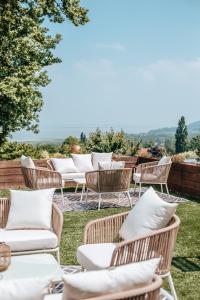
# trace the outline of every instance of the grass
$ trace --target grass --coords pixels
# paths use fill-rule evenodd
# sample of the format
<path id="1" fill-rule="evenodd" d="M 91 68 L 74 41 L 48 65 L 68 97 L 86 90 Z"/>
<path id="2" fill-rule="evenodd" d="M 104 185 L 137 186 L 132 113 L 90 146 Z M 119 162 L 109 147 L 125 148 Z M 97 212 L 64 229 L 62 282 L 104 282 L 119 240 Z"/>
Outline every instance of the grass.
<path id="1" fill-rule="evenodd" d="M 176 247 L 172 264 L 172 274 L 179 300 L 200 300 L 200 284 L 199 286 L 200 279 L 200 201 L 190 199 L 188 203 L 180 204 L 177 210 L 177 213 L 181 220 L 181 226 L 178 235 Z M 126 211 L 128 208 L 114 208 L 112 209 L 103 209 L 99 212 L 95 210 L 94 211 L 80 212 L 66 212 L 64 215 L 64 224 L 61 243 L 61 263 L 65 265 L 77 264 L 76 257 L 76 248 L 82 243 L 83 235 L 83 231 L 86 224 L 91 220 L 110 215 Z M 4 192 L 0 191 L 0 197 L 9 195 L 7 191 Z"/>
<path id="2" fill-rule="evenodd" d="M 200 284 L 199 286 L 200 279 L 200 225 L 199 221 L 200 211 L 200 204 L 192 201 L 188 203 L 179 205 L 177 212 L 181 220 L 181 225 L 178 236 L 176 247 L 172 264 L 172 275 L 179 299 L 184 300 L 200 300 Z M 77 212 L 66 212 L 64 215 L 64 225 L 61 244 L 61 263 L 66 265 L 69 264 L 77 264 L 76 257 L 76 248 L 82 243 L 84 227 L 88 221 L 101 217 L 107 216 L 128 210 L 124 208 L 116 208 L 114 209 L 102 209 L 99 214 L 99 211 Z"/>

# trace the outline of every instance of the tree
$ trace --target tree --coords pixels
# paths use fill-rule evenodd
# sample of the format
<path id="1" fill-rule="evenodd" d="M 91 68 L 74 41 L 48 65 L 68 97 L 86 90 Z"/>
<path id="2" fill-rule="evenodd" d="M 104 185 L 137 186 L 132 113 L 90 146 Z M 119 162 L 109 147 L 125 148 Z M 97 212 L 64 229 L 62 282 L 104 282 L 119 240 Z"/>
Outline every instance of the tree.
<path id="1" fill-rule="evenodd" d="M 198 136 L 192 138 L 190 142 L 190 149 L 194 151 L 195 151 L 199 158 L 200 158 L 200 135 L 196 135 Z"/>
<path id="2" fill-rule="evenodd" d="M 183 116 L 179 119 L 178 126 L 175 135 L 175 147 L 176 153 L 181 153 L 187 151 L 188 147 L 188 132 L 187 127 L 185 121 L 185 117 Z"/>
<path id="3" fill-rule="evenodd" d="M 43 100 L 41 92 L 41 87 L 45 87 L 50 81 L 44 68 L 53 64 L 61 61 L 59 58 L 54 56 L 53 51 L 61 39 L 61 35 L 57 34 L 53 37 L 48 34 L 48 28 L 42 26 L 46 18 L 51 22 L 62 23 L 65 19 L 69 19 L 75 26 L 82 25 L 88 22 L 87 9 L 80 6 L 80 0 L 8 0 L 0 2 L 0 34 L 1 38 L 0 49 L 0 127 L 0 147 L 6 139 L 12 133 L 23 128 L 38 133 L 39 113 L 43 104 Z"/>
<path id="4" fill-rule="evenodd" d="M 80 139 L 80 143 L 84 145 L 85 145 L 86 141 L 86 135 L 82 132 L 81 131 Z"/>

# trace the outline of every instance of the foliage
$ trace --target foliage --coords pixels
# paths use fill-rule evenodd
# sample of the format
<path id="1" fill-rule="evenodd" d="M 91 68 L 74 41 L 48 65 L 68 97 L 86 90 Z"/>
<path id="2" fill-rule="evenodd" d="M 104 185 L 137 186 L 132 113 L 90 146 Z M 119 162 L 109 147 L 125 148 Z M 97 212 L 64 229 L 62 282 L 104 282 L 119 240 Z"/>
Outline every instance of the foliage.
<path id="1" fill-rule="evenodd" d="M 46 154 L 43 150 L 38 147 L 35 147 L 30 144 L 20 143 L 14 142 L 10 142 L 6 141 L 0 148 L 0 159 L 7 160 L 15 159 L 19 158 L 23 155 L 30 156 L 33 158 L 38 159 L 45 158 L 45 154 Z"/>
<path id="2" fill-rule="evenodd" d="M 104 133 L 98 128 L 97 128 L 95 132 L 89 134 L 89 137 L 87 141 L 86 148 L 89 152 L 113 152 L 117 154 L 126 154 L 129 148 L 129 143 L 124 134 L 123 131 L 119 132 L 114 132 L 113 128 Z"/>
<path id="3" fill-rule="evenodd" d="M 61 35 L 57 34 L 53 37 L 48 34 L 49 29 L 42 25 L 47 18 L 51 22 L 56 22 L 61 23 L 67 18 L 76 26 L 85 24 L 88 20 L 86 9 L 80 6 L 80 0 L 10 0 L 0 2 L 0 34 L 1 38 L 0 51 L 0 114 L 1 112 L 0 125 L 1 130 L 0 137 L 0 146 L 10 134 L 23 128 L 37 133 L 38 129 L 39 113 L 43 105 L 43 101 L 41 91 L 41 87 L 45 87 L 50 81 L 44 68 L 53 64 L 62 61 L 57 57 L 55 57 L 53 51 L 61 39 Z"/>
<path id="4" fill-rule="evenodd" d="M 58 152 L 59 148 L 59 147 L 53 144 L 51 144 L 47 143 L 49 144 L 43 144 L 38 146 L 40 149 L 45 150 L 50 154 Z"/>
<path id="5" fill-rule="evenodd" d="M 190 142 L 190 149 L 195 151 L 198 157 L 200 158 L 200 135 L 196 135 L 198 136 L 192 138 Z"/>
<path id="6" fill-rule="evenodd" d="M 188 132 L 187 127 L 185 122 L 185 118 L 186 117 L 182 116 L 179 121 L 175 136 L 175 147 L 176 153 L 181 153 L 187 151 L 188 147 Z"/>
<path id="7" fill-rule="evenodd" d="M 166 151 L 164 147 L 154 146 L 148 149 L 148 153 L 149 153 L 151 157 L 157 158 L 161 158 L 165 153 L 166 155 Z"/>
<path id="8" fill-rule="evenodd" d="M 175 153 L 175 140 L 172 138 L 166 138 L 164 143 L 164 147 L 166 150 L 167 154 L 171 155 Z"/>
<path id="9" fill-rule="evenodd" d="M 80 142 L 78 138 L 73 136 L 70 136 L 66 138 L 63 142 L 59 150 L 60 153 L 68 155 L 71 153 L 71 147 L 74 145 L 79 145 Z"/>
<path id="10" fill-rule="evenodd" d="M 196 155 L 195 151 L 189 151 L 185 152 L 174 155 L 171 157 L 173 162 L 179 163 L 183 163 L 186 159 L 197 159 L 197 153 Z"/>
<path id="11" fill-rule="evenodd" d="M 87 140 L 85 133 L 81 132 L 80 139 L 80 143 L 84 145 L 86 144 L 86 140 Z"/>

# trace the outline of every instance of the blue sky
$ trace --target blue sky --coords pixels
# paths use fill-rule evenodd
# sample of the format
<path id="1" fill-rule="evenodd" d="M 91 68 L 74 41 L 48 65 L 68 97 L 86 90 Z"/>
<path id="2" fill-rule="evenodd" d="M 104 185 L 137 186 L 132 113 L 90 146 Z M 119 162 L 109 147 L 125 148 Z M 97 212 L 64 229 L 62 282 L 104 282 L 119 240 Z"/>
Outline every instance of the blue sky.
<path id="1" fill-rule="evenodd" d="M 62 63 L 48 68 L 49 75 L 52 80 L 51 84 L 42 90 L 44 97 L 44 106 L 40 116 L 40 134 L 36 137 L 29 133 L 21 132 L 13 136 L 18 139 L 62 138 L 71 134 L 79 135 L 80 131 L 89 132 L 98 126 L 104 129 L 111 127 L 118 129 L 122 128 L 128 132 L 138 132 L 160 127 L 176 125 L 179 117 L 184 114 L 188 123 L 200 120 L 200 0 L 150 0 L 83 0 L 82 5 L 89 8 L 89 14 L 90 22 L 84 26 L 77 28 L 68 21 L 62 24 L 48 24 L 51 34 L 58 32 L 62 33 L 63 39 L 54 52 L 62 59 Z"/>

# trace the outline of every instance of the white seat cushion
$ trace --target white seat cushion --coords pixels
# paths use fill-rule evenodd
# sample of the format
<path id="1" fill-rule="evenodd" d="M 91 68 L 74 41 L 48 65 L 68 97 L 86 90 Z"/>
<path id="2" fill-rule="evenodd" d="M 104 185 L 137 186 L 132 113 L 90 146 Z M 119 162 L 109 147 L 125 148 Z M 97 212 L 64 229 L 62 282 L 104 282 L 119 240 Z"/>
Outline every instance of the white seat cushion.
<path id="1" fill-rule="evenodd" d="M 168 164 L 172 162 L 170 157 L 164 156 L 159 160 L 158 165 L 158 166 Z"/>
<path id="2" fill-rule="evenodd" d="M 92 152 L 92 162 L 94 170 L 98 170 L 98 166 L 99 168 L 98 163 L 101 162 L 111 162 L 112 158 L 112 154 L 113 154 L 112 152 L 108 153 L 104 153 Z"/>
<path id="3" fill-rule="evenodd" d="M 113 252 L 116 246 L 114 243 L 102 243 L 98 244 L 89 244 L 83 245 L 78 247 L 77 252 L 77 259 L 80 265 L 84 268 L 88 270 L 94 270 L 103 269 L 109 267 L 111 260 Z"/>
<path id="4" fill-rule="evenodd" d="M 65 180 L 70 180 L 82 178 L 85 178 L 85 173 L 67 173 L 65 174 L 60 174 L 62 175 L 62 179 Z"/>
<path id="5" fill-rule="evenodd" d="M 11 202 L 6 229 L 51 229 L 52 209 L 52 205 L 53 197 L 55 189 L 42 189 L 40 190 L 31 191 L 13 190 L 10 191 Z"/>
<path id="6" fill-rule="evenodd" d="M 71 172 L 71 173 L 78 172 L 77 168 L 76 167 L 72 158 L 52 158 L 51 160 L 56 171 L 61 173 L 62 174 L 63 174 Z"/>
<path id="7" fill-rule="evenodd" d="M 178 205 L 174 203 L 168 203 L 160 198 L 151 186 L 142 196 L 136 203 L 132 210 L 129 213 L 127 217 L 123 223 L 119 232 L 120 236 L 125 240 L 130 239 L 137 238 L 141 236 L 152 232 L 160 229 L 166 227 L 174 214 Z"/>
<path id="8" fill-rule="evenodd" d="M 6 230 L 2 229 L 1 231 L 0 229 L 0 242 L 3 241 L 8 244 L 11 248 L 11 251 L 21 251 L 38 250 L 56 248 L 58 245 L 58 240 L 56 234 L 51 231 L 47 230 Z"/>
<path id="9" fill-rule="evenodd" d="M 75 274 L 70 274 L 63 277 L 64 281 L 64 285 L 63 300 L 80 299 L 85 299 L 97 296 L 125 291 L 131 289 L 140 287 L 152 281 L 154 275 L 160 261 L 161 259 L 157 258 L 146 261 L 128 264 L 104 270 L 86 272 L 82 272 Z M 111 297 L 112 300 L 117 298 Z M 100 254 L 103 256 L 103 253 Z"/>
<path id="10" fill-rule="evenodd" d="M 45 296 L 43 300 L 62 300 L 63 294 L 59 293 L 61 294 L 50 294 Z"/>
<path id="11" fill-rule="evenodd" d="M 3 300 L 43 300 L 45 295 L 48 293 L 48 287 L 50 284 L 50 279 L 48 278 L 34 278 L 33 279 L 29 279 L 7 280 L 0 280 L 0 299 Z"/>
<path id="12" fill-rule="evenodd" d="M 125 161 L 107 161 L 105 162 L 98 162 L 98 166 L 99 170 L 104 170 L 119 169 L 123 169 L 125 165 Z"/>

